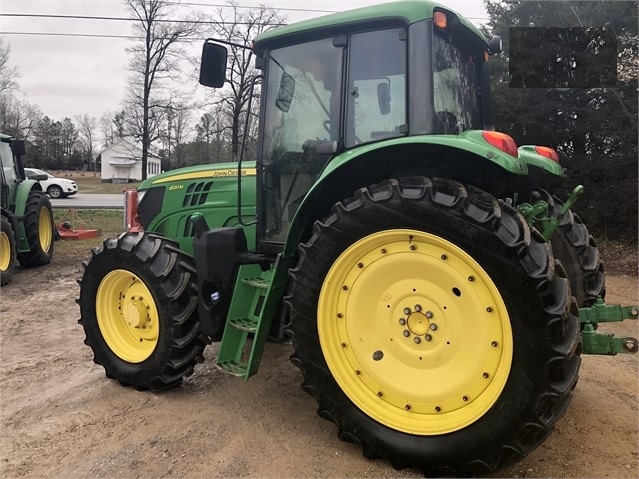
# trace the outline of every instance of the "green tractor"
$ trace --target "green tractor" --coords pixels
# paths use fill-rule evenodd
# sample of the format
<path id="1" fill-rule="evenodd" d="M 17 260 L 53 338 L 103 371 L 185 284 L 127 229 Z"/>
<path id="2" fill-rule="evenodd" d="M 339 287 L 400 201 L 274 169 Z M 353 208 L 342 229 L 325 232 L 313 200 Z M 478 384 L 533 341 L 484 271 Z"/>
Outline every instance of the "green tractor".
<path id="1" fill-rule="evenodd" d="M 596 333 L 597 322 L 637 318 L 637 309 L 606 305 L 604 274 L 596 245 L 581 221 L 570 209 L 581 188 L 563 203 L 545 191 L 545 180 L 564 174 L 554 150 L 542 146 L 517 146 L 510 136 L 492 130 L 488 56 L 500 48 L 498 40 L 487 41 L 469 21 L 434 2 L 415 0 L 373 6 L 288 25 L 260 35 L 253 44 L 261 87 L 257 161 L 186 168 L 153 176 L 127 195 L 126 232 L 93 251 L 80 284 L 81 323 L 96 362 L 105 368 L 107 377 L 140 390 L 159 390 L 175 386 L 193 371 L 207 345 L 218 341 L 216 366 L 245 380 L 257 372 L 266 340 L 292 340 L 292 361 L 303 373 L 302 387 L 318 401 L 318 415 L 336 424 L 340 438 L 359 444 L 367 458 L 387 458 L 395 468 L 412 467 L 431 475 L 490 473 L 526 455 L 546 438 L 570 402 L 579 371 L 581 353 L 612 354 L 637 351 L 637 340 Z M 224 86 L 227 52 L 224 41 L 208 40 L 203 47 L 200 83 L 213 87 Z"/>
<path id="2" fill-rule="evenodd" d="M 1 212 L 0 249 L 0 286 L 4 286 L 11 281 L 15 268 L 18 263 L 23 267 L 41 266 L 50 263 L 53 256 L 55 233 L 51 203 L 44 193 L 38 181 L 47 177 L 33 177 L 26 179 L 22 157 L 25 152 L 24 140 L 18 140 L 4 134 L 0 134 L 0 190 Z"/>

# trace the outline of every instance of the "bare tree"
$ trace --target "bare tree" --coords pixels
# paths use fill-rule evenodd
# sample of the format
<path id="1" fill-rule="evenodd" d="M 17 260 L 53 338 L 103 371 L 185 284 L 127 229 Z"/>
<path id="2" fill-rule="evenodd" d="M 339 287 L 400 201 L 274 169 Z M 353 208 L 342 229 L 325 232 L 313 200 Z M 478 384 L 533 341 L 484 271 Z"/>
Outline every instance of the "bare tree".
<path id="1" fill-rule="evenodd" d="M 94 162 L 93 151 L 95 140 L 95 132 L 97 124 L 96 118 L 85 115 L 80 116 L 76 116 L 75 119 L 78 125 L 78 141 L 81 146 L 85 164 L 89 168 L 93 162 L 93 166 L 94 176 L 97 171 L 97 162 Z"/>
<path id="2" fill-rule="evenodd" d="M 227 70 L 228 87 L 216 92 L 216 103 L 228 120 L 223 129 L 230 131 L 231 157 L 233 161 L 238 161 L 239 147 L 242 140 L 245 117 L 254 79 L 256 72 L 253 65 L 254 55 L 252 50 L 233 46 L 229 46 L 229 66 Z M 212 36 L 237 44 L 250 46 L 253 39 L 262 32 L 279 25 L 283 25 L 286 18 L 273 8 L 263 5 L 250 9 L 241 9 L 235 1 L 230 1 L 227 8 L 218 8 L 216 22 L 211 22 L 210 26 L 213 32 Z"/>
<path id="3" fill-rule="evenodd" d="M 147 179 L 147 160 L 150 144 L 157 135 L 159 120 L 162 115 L 161 109 L 167 106 L 162 94 L 163 82 L 176 78 L 178 62 L 185 57 L 179 45 L 180 41 L 197 33 L 200 25 L 195 18 L 185 18 L 179 21 L 168 20 L 175 17 L 174 8 L 175 2 L 164 0 L 126 0 L 132 17 L 135 21 L 134 29 L 139 38 L 127 51 L 133 56 L 128 68 L 132 73 L 129 82 L 129 109 L 127 117 L 131 131 L 142 144 L 142 178 Z"/>
<path id="4" fill-rule="evenodd" d="M 21 75 L 17 66 L 9 67 L 9 60 L 10 46 L 4 44 L 3 38 L 0 38 L 0 95 L 18 89 L 16 81 Z"/>
<path id="5" fill-rule="evenodd" d="M 32 140 L 32 134 L 34 129 L 42 116 L 42 114 L 38 106 L 31 104 L 25 100 L 19 100 L 11 94 L 4 93 L 0 95 L 0 131 L 18 138 L 26 140 Z"/>

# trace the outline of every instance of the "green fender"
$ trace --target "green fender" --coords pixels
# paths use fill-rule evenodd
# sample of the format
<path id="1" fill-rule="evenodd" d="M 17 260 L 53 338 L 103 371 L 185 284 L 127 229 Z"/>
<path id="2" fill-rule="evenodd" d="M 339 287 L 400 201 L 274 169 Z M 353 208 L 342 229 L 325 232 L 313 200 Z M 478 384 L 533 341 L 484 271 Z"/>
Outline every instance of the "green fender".
<path id="1" fill-rule="evenodd" d="M 526 162 L 526 164 L 536 166 L 542 168 L 547 172 L 554 175 L 562 177 L 564 174 L 564 168 L 560 166 L 557 162 L 551 160 L 551 159 L 536 153 L 534 145 L 523 145 L 518 148 L 519 158 Z"/>
<path id="2" fill-rule="evenodd" d="M 28 199 L 29 196 L 33 190 L 37 190 L 41 191 L 41 187 L 38 181 L 28 179 L 21 182 L 17 185 L 15 197 L 15 214 L 18 219 L 18 224 L 16 233 L 17 245 L 17 251 L 22 252 L 29 251 L 30 249 L 26 239 L 26 232 L 25 232 L 23 220 Z"/>
<path id="3" fill-rule="evenodd" d="M 315 194 L 321 185 L 332 178 L 336 178 L 343 166 L 356 158 L 374 151 L 400 145 L 420 144 L 444 146 L 470 153 L 477 156 L 479 161 L 486 160 L 495 164 L 508 172 L 519 175 L 528 175 L 527 162 L 518 157 L 514 157 L 491 145 L 482 137 L 482 130 L 469 130 L 457 135 L 427 135 L 396 138 L 369 144 L 347 151 L 333 158 L 323 171 L 321 175 L 302 202 L 294 217 L 284 248 L 282 259 L 288 259 L 293 257 L 297 248 L 306 221 L 307 213 L 315 201 Z"/>

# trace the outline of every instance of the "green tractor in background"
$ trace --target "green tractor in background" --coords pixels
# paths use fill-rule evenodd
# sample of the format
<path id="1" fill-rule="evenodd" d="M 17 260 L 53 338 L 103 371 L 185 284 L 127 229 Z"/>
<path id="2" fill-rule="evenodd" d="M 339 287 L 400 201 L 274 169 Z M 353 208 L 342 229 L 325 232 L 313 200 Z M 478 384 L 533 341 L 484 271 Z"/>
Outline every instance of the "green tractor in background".
<path id="1" fill-rule="evenodd" d="M 414 467 L 429 475 L 490 473 L 526 455 L 546 438 L 569 404 L 578 376 L 581 353 L 637 352 L 637 340 L 595 333 L 597 322 L 637 318 L 637 309 L 606 305 L 604 274 L 597 248 L 583 223 L 570 210 L 581 188 L 563 203 L 545 191 L 546 179 L 563 175 L 556 152 L 543 146 L 517 146 L 510 136 L 492 130 L 488 57 L 500 49 L 498 40 L 487 41 L 470 22 L 439 4 L 418 0 L 372 6 L 288 25 L 259 35 L 253 46 L 261 84 L 259 137 L 256 162 L 201 166 L 167 172 L 144 181 L 137 191 L 127 192 L 126 232 L 93 251 L 80 284 L 81 322 L 96 362 L 105 368 L 107 377 L 140 390 L 159 390 L 175 386 L 192 373 L 207 344 L 218 342 L 216 366 L 245 380 L 257 372 L 266 340 L 293 340 L 292 362 L 303 372 L 303 388 L 319 402 L 318 415 L 336 424 L 340 438 L 360 444 L 367 458 L 386 458 L 396 467 Z M 204 44 L 200 82 L 210 87 L 224 86 L 227 51 L 223 41 L 210 40 Z"/>
<path id="2" fill-rule="evenodd" d="M 17 262 L 23 267 L 41 266 L 50 263 L 53 256 L 55 233 L 51 204 L 42 189 L 38 180 L 47 179 L 38 177 L 26 178 L 22 158 L 25 152 L 25 142 L 4 134 L 0 134 L 0 190 L 1 212 L 0 249 L 0 286 L 4 286 L 11 281 Z"/>

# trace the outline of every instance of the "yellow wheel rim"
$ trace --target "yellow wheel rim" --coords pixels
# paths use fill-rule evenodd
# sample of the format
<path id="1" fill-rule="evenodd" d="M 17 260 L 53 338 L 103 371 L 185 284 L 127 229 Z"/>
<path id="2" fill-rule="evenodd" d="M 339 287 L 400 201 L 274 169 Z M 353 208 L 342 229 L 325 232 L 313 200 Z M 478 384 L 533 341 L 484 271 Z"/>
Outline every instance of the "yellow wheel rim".
<path id="1" fill-rule="evenodd" d="M 104 339 L 113 353 L 123 360 L 132 363 L 139 363 L 149 358 L 157 346 L 160 330 L 159 314 L 154 300 L 150 291 L 137 275 L 122 269 L 112 271 L 104 277 L 99 286 L 96 297 L 96 310 L 98 325 Z"/>
<path id="2" fill-rule="evenodd" d="M 7 271 L 10 265 L 11 257 L 11 248 L 9 239 L 8 235 L 4 232 L 0 232 L 0 271 Z"/>
<path id="3" fill-rule="evenodd" d="M 49 211 L 47 207 L 42 207 L 39 212 L 38 225 L 38 231 L 39 243 L 42 250 L 47 253 L 50 249 L 53 237 L 52 222 L 51 216 Z"/>
<path id="4" fill-rule="evenodd" d="M 318 331 L 322 351 L 332 374 L 343 391 L 362 411 L 375 420 L 394 429 L 415 435 L 435 435 L 448 433 L 464 428 L 481 418 L 494 404 L 503 390 L 509 374 L 513 351 L 512 333 L 508 313 L 499 291 L 486 272 L 472 257 L 450 242 L 434 235 L 414 230 L 389 230 L 373 234 L 358 241 L 341 254 L 330 269 L 320 293 L 318 308 Z"/>

